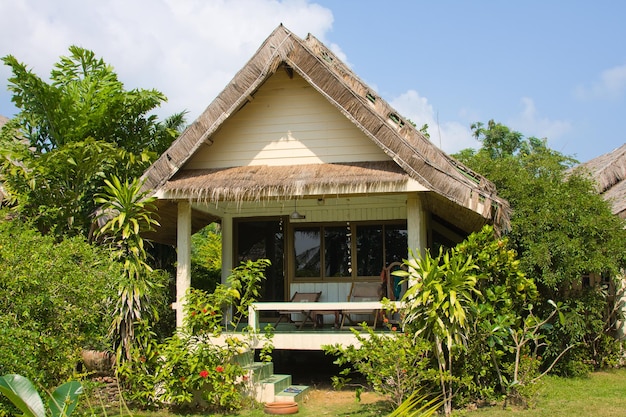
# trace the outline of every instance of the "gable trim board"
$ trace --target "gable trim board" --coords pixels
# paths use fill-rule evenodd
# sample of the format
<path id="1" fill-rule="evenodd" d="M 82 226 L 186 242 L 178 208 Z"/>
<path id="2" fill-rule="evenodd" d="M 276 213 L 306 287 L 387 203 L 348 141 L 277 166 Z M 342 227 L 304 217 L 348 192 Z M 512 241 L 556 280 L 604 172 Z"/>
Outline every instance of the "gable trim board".
<path id="1" fill-rule="evenodd" d="M 292 193 L 304 183 L 296 176 L 283 178 L 281 185 L 258 181 L 253 191 L 242 193 L 236 189 L 235 183 L 222 182 L 222 189 L 219 193 L 198 190 L 194 193 L 187 193 L 184 186 L 177 188 L 188 173 L 183 172 L 185 165 L 202 145 L 211 145 L 213 136 L 228 118 L 245 105 L 264 82 L 277 71 L 296 72 L 382 150 L 400 169 L 397 175 L 404 175 L 428 190 L 425 195 L 425 207 L 440 215 L 461 210 L 460 217 L 476 215 L 484 221 L 491 221 L 500 229 L 508 229 L 510 213 L 508 203 L 497 196 L 495 186 L 486 179 L 453 159 L 435 146 L 363 82 L 321 43 L 311 35 L 302 40 L 280 24 L 234 78 L 206 109 L 144 174 L 144 189 L 178 194 L 179 198 L 195 199 L 204 191 L 204 198 L 223 198 L 229 195 L 252 200 L 275 195 L 281 187 L 285 193 Z M 205 185 L 220 174 L 205 172 Z M 398 178 L 387 180 L 398 185 Z M 371 177 L 379 176 L 370 170 Z M 474 218 L 471 223 L 476 224 L 479 220 Z M 330 178 L 325 185 L 331 185 Z"/>

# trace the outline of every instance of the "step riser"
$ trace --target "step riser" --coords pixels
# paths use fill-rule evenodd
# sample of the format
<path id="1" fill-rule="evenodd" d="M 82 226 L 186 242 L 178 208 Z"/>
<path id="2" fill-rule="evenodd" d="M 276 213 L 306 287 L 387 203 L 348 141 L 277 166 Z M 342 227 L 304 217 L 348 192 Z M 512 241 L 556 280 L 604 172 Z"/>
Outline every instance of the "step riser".
<path id="1" fill-rule="evenodd" d="M 309 388 L 308 386 L 298 385 L 292 385 L 291 375 L 278 375 L 274 374 L 273 362 L 248 362 L 245 359 L 241 362 L 247 362 L 243 367 L 247 372 L 249 382 L 248 395 L 252 396 L 259 402 L 264 403 L 277 401 L 288 402 L 294 401 L 298 402 L 302 402 Z"/>
<path id="2" fill-rule="evenodd" d="M 308 392 L 309 388 L 308 386 L 300 385 L 291 385 L 291 386 L 275 395 L 274 401 L 281 402 L 287 402 L 294 401 L 299 403 L 303 401 L 305 397 Z"/>

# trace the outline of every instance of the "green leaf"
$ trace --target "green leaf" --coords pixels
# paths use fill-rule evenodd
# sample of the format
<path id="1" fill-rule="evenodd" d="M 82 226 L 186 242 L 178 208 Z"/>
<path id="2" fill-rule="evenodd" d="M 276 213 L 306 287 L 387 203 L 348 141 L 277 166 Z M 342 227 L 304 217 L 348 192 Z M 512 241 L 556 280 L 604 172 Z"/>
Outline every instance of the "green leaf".
<path id="1" fill-rule="evenodd" d="M 65 417 L 71 415 L 78 402 L 78 398 L 83 391 L 81 383 L 77 381 L 70 381 L 60 386 L 52 393 L 48 402 L 48 406 L 53 417 Z"/>
<path id="2" fill-rule="evenodd" d="M 46 417 L 44 405 L 39 394 L 33 385 L 30 380 L 20 375 L 11 374 L 0 377 L 0 392 L 7 396 L 14 405 L 23 412 L 25 417 Z"/>

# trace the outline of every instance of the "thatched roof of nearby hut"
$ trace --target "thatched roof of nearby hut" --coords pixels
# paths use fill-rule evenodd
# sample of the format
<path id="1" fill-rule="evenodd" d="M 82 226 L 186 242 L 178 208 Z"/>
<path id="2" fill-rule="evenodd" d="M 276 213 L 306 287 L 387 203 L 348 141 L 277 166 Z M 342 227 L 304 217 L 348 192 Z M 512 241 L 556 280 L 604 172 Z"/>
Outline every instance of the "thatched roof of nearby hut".
<path id="1" fill-rule="evenodd" d="M 576 169 L 583 169 L 587 170 L 594 180 L 596 184 L 597 190 L 605 199 L 611 203 L 613 214 L 617 215 L 622 218 L 626 218 L 626 143 L 618 148 L 608 153 L 602 155 L 578 166 Z"/>
<path id="2" fill-rule="evenodd" d="M 503 228 L 508 227 L 510 210 L 507 202 L 497 196 L 495 186 L 485 178 L 469 169 L 440 150 L 361 80 L 327 48 L 312 35 L 302 40 L 280 24 L 266 40 L 248 62 L 207 108 L 144 174 L 145 188 L 154 190 L 165 189 L 172 192 L 194 191 L 193 199 L 209 201 L 227 198 L 255 200 L 281 192 L 287 197 L 293 190 L 319 186 L 326 181 L 340 181 L 345 186 L 363 183 L 363 177 L 351 176 L 350 170 L 368 169 L 360 174 L 372 181 L 395 182 L 412 178 L 431 191 L 425 202 L 427 209 L 447 217 L 462 208 L 459 219 L 467 219 L 465 226 L 472 222 L 470 230 L 481 222 L 490 221 Z M 279 69 L 299 74 L 393 160 L 396 166 L 393 172 L 383 171 L 375 173 L 376 168 L 328 164 L 320 172 L 332 172 L 340 179 L 323 179 L 321 175 L 303 177 L 295 174 L 300 170 L 314 170 L 314 167 L 247 167 L 190 173 L 180 169 L 200 147 L 212 144 L 211 137 L 229 116 L 237 112 L 266 80 Z M 260 181 L 260 175 L 253 175 L 255 170 L 263 170 L 267 177 Z"/>

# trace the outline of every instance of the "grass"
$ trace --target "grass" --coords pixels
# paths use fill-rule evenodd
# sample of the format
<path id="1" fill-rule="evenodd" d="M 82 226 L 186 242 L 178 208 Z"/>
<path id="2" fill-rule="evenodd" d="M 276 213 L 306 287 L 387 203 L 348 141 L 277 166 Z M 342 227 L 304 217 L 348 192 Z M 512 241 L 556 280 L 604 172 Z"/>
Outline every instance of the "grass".
<path id="1" fill-rule="evenodd" d="M 553 377 L 546 377 L 536 407 L 528 410 L 512 409 L 504 409 L 500 406 L 491 407 L 469 412 L 465 411 L 457 411 L 453 416 L 480 417 L 511 416 L 516 417 L 553 417 L 568 416 L 611 417 L 624 416 L 626 412 L 626 369 L 592 373 L 588 378 L 575 378 L 569 379 Z"/>
<path id="2" fill-rule="evenodd" d="M 588 378 L 567 379 L 555 377 L 546 377 L 535 408 L 526 410 L 514 408 L 505 409 L 500 405 L 472 410 L 456 410 L 452 417 L 491 417 L 500 416 L 523 417 L 554 417 L 567 416 L 620 417 L 626 415 L 626 369 L 592 373 Z M 353 392 L 339 392 L 330 390 L 314 389 L 296 415 L 300 417 L 335 416 L 365 417 L 386 416 L 390 412 L 382 398 L 372 393 L 364 393 L 362 403 L 356 402 Z M 132 417 L 179 417 L 171 413 L 162 412 L 133 412 Z M 260 407 L 253 410 L 243 410 L 233 416 L 242 417 L 262 417 L 267 416 Z"/>

